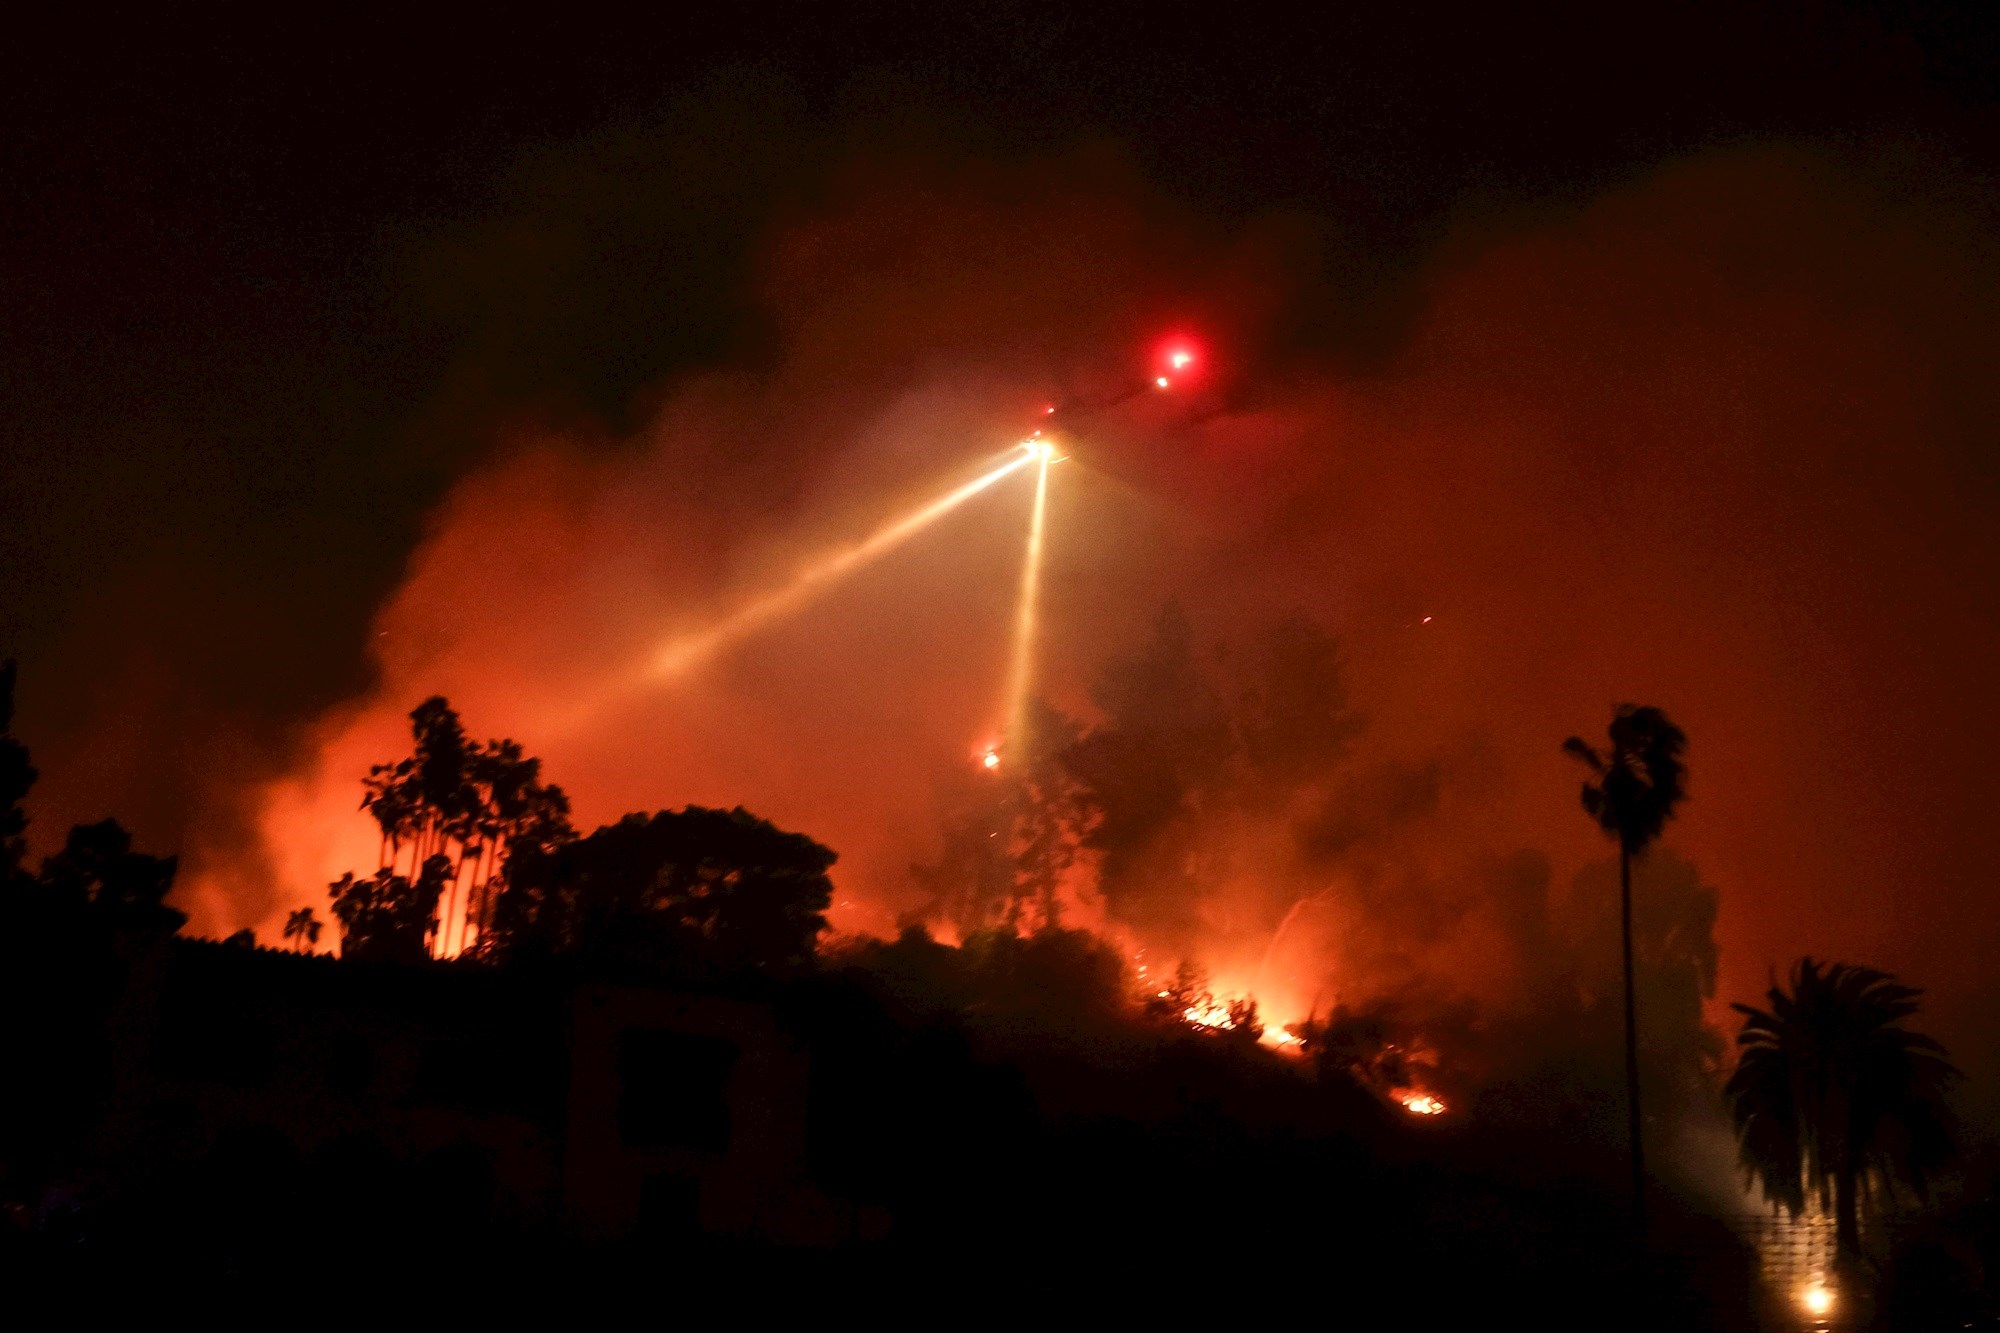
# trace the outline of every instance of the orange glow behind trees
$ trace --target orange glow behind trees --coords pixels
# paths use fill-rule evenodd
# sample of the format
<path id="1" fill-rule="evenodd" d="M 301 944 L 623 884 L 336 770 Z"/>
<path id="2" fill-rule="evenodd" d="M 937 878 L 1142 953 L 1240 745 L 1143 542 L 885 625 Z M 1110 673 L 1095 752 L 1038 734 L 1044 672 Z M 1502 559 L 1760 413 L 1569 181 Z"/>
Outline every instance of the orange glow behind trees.
<path id="1" fill-rule="evenodd" d="M 1900 422 L 1991 419 L 1951 367 L 1979 362 L 1989 301 L 1954 242 L 1816 161 L 1766 151 L 1712 155 L 1617 188 L 1556 227 L 1472 239 L 1413 304 L 1375 374 L 1282 343 L 1288 277 L 1198 292 L 1142 201 L 1036 190 L 847 197 L 780 238 L 771 298 L 786 350 L 768 373 L 672 386 L 615 459 L 587 429 L 546 431 L 456 487 L 371 631 L 380 688 L 323 716 L 280 778 L 232 795 L 243 822 L 189 856 L 185 900 L 201 930 L 276 929 L 346 867 L 373 865 L 376 834 L 355 814 L 357 776 L 401 748 L 408 708 L 438 692 L 547 757 L 592 824 L 647 803 L 738 803 L 839 849 L 835 927 L 890 935 L 925 896 L 907 870 L 937 847 L 936 772 L 995 779 L 1014 769 L 1004 733 L 969 735 L 1008 696 L 1009 615 L 1023 556 L 1018 510 L 965 505 L 916 559 L 870 560 L 910 536 L 907 516 L 786 576 L 753 583 L 802 524 L 888 510 L 877 498 L 934 464 L 936 440 L 976 438 L 1008 413 L 1140 388 L 1128 420 L 1091 419 L 1085 468 L 1051 486 L 1034 687 L 1073 716 L 1089 717 L 1106 665 L 1128 657 L 1168 598 L 1187 611 L 1201 666 L 1237 692 L 1209 654 L 1294 609 L 1336 634 L 1367 734 L 1320 791 L 1190 823 L 1183 850 L 1206 859 L 1170 886 L 1186 913 L 1122 918 L 1161 965 L 1192 954 L 1284 1024 L 1392 993 L 1518 1009 L 1542 980 L 1543 926 L 1617 948 L 1580 907 L 1603 852 L 1563 795 L 1573 784 L 1551 744 L 1616 695 L 1657 700 L 1703 747 L 1701 798 L 1670 839 L 1711 897 L 1714 999 L 1752 996 L 1770 963 L 1802 950 L 1874 958 L 1930 981 L 1944 1037 L 1991 950 L 1986 917 L 1957 913 L 1954 938 L 1882 895 L 1885 883 L 1935 884 L 1936 902 L 1972 901 L 1980 860 L 1919 827 L 1972 826 L 1985 803 L 1987 729 L 1963 720 L 1992 626 L 1965 611 L 1973 536 L 1955 438 L 1891 449 Z M 1149 336 L 1176 283 L 1233 328 L 1228 346 L 1272 350 L 1271 370 L 1193 421 L 1151 379 L 1202 385 L 1220 372 L 1197 341 Z M 564 731 L 563 710 L 620 674 L 641 676 L 620 706 Z M 664 645 L 648 637 L 667 614 L 709 604 L 725 614 Z M 859 261 L 890 224 L 909 241 L 876 267 Z M 1075 909 L 1079 923 L 1122 919 L 1100 899 Z M 1772 478 L 1808 479 L 1774 507 Z M 1001 744 L 992 776 L 974 742 Z M 1869 831 L 1835 844 L 1820 828 Z"/>

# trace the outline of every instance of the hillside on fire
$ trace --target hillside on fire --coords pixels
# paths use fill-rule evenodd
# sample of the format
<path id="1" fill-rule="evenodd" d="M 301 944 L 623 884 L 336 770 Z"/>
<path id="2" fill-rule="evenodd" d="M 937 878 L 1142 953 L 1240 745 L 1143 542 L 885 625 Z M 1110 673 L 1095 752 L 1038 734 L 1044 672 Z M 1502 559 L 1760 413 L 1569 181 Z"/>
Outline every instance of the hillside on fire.
<path id="1" fill-rule="evenodd" d="M 2000 6 L 1957 0 L 1736 0 L 1659 8 L 772 1 L 750 6 L 41 7 L 9 23 L 0 131 L 0 1279 L 15 1309 L 67 1317 L 969 1325 L 1302 1322 L 1341 1329 L 2000 1331 L 2000 937 L 1991 840 L 2000 764 Z"/>
<path id="2" fill-rule="evenodd" d="M 1334 641 L 1293 619 L 1237 654 L 1233 692 L 1199 666 L 1184 616 L 1169 607 L 1144 650 L 1108 670 L 1088 726 L 1037 705 L 1034 740 L 956 791 L 937 857 L 913 872 L 931 896 L 893 939 L 829 934 L 834 851 L 740 809 L 639 812 L 585 834 L 571 825 L 568 798 L 513 741 L 476 741 L 444 698 L 412 711 L 410 750 L 357 775 L 357 803 L 379 833 L 380 865 L 329 884 L 327 909 L 292 912 L 278 941 L 190 939 L 169 899 L 176 863 L 136 851 L 115 820 L 78 829 L 34 870 L 20 840 L 34 767 L 20 742 L 5 736 L 9 865 L 0 898 L 11 1097 L 0 1152 L 11 1217 L 6 1260 L 24 1279 L 210 1275 L 276 1295 L 301 1247 L 386 1292 L 445 1264 L 475 1286 L 512 1273 L 524 1298 L 552 1299 L 572 1274 L 671 1270 L 680 1282 L 768 1279 L 941 1296 L 1002 1265 L 1018 1274 L 998 1302 L 1050 1299 L 1071 1280 L 1054 1256 L 1078 1256 L 1140 1290 L 1216 1302 L 1270 1270 L 1335 1279 L 1356 1317 L 1470 1317 L 1497 1300 L 1583 1321 L 1607 1302 L 1641 1302 L 1661 1326 L 1754 1327 L 1774 1317 L 1756 1279 L 1772 1256 L 1706 1192 L 1701 1152 L 1729 1152 L 1719 1033 L 1712 1025 L 1715 891 L 1670 851 L 1646 854 L 1634 882 L 1634 992 L 1647 1018 L 1638 1058 L 1657 1170 L 1643 1184 L 1653 1250 L 1636 1265 L 1625 1242 L 1612 865 L 1589 869 L 1566 899 L 1552 896 L 1546 859 L 1527 851 L 1460 871 L 1504 927 L 1486 964 L 1515 979 L 1503 1003 L 1436 969 L 1356 1005 L 1329 994 L 1304 1012 L 1273 1011 L 1205 971 L 1202 885 L 1229 882 L 1231 856 L 1279 874 L 1266 823 L 1292 819 L 1295 856 L 1365 865 L 1441 935 L 1467 914 L 1393 851 L 1397 827 L 1436 812 L 1444 779 L 1350 772 L 1349 750 L 1366 725 L 1348 710 Z M 1872 1203 L 1869 1237 L 1897 1273 L 1949 1239 L 1895 1234 Z M 1944 1119 L 1935 1155 L 1903 1154 L 1916 1188 L 1949 1157 Z M 1268 902 L 1266 933 L 1315 904 Z M 1454 1284 L 1426 1288 L 1426 1273 L 1448 1263 Z"/>

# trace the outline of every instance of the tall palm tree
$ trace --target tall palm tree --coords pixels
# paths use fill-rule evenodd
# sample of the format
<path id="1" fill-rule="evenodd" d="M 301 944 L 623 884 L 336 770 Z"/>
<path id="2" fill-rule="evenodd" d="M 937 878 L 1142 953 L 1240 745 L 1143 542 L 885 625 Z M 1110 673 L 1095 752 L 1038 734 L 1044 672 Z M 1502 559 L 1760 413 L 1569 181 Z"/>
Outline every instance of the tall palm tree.
<path id="1" fill-rule="evenodd" d="M 296 940 L 298 950 L 303 952 L 316 946 L 322 930 L 322 923 L 318 920 L 314 909 L 309 906 L 289 913 L 282 937 L 289 941 Z"/>
<path id="2" fill-rule="evenodd" d="M 1796 1217 L 1810 1204 L 1835 1211 L 1838 1255 L 1848 1265 L 1860 1257 L 1859 1217 L 1864 1193 L 1906 1188 L 1920 1199 L 1927 1196 L 1930 1180 L 1953 1153 L 1953 1126 L 1943 1093 L 1960 1076 L 1936 1041 L 1901 1025 L 1918 1008 L 1919 991 L 1874 968 L 1841 963 L 1821 964 L 1807 956 L 1793 967 L 1789 991 L 1774 985 L 1768 992 L 1769 1010 L 1734 1004 L 1745 1020 L 1737 1039 L 1740 1060 L 1725 1089 L 1737 1128 L 1741 1164 L 1767 1197 Z"/>
<path id="3" fill-rule="evenodd" d="M 1685 767 L 1680 759 L 1687 743 L 1685 735 L 1659 708 L 1621 704 L 1615 710 L 1603 752 L 1574 735 L 1561 748 L 1584 763 L 1592 775 L 1581 790 L 1582 807 L 1619 846 L 1627 1099 L 1633 1217 L 1636 1234 L 1643 1238 L 1645 1228 L 1645 1176 L 1638 1057 L 1632 922 L 1631 870 L 1633 859 L 1655 840 L 1684 798 Z"/>

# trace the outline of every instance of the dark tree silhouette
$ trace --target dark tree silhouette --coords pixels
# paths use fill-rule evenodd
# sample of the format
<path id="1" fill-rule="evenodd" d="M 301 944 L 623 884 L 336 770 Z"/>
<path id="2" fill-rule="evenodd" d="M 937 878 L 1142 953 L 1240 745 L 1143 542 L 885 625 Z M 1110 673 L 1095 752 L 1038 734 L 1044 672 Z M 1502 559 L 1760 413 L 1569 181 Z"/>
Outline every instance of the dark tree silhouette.
<path id="1" fill-rule="evenodd" d="M 28 820 L 22 804 L 38 776 L 26 747 L 10 735 L 18 664 L 10 660 L 0 665 L 0 889 L 22 872 L 26 854 L 24 835 Z"/>
<path id="2" fill-rule="evenodd" d="M 381 835 L 380 878 L 419 878 L 433 857 L 446 856 L 450 871 L 441 888 L 442 916 L 432 941 L 446 954 L 473 949 L 486 930 L 509 856 L 516 845 L 547 847 L 571 837 L 568 798 L 560 788 L 540 782 L 540 760 L 528 757 L 513 740 L 491 740 L 475 746 L 446 698 L 434 695 L 411 712 L 413 753 L 400 761 L 374 765 L 364 782 L 363 806 L 377 822 Z"/>
<path id="3" fill-rule="evenodd" d="M 1299 1025 L 1297 1033 L 1308 1056 L 1323 1073 L 1338 1073 L 1386 1098 L 1402 1090 L 1433 1089 L 1438 1081 L 1437 1055 L 1424 1044 L 1418 1028 L 1402 1014 L 1394 1002 L 1378 1002 L 1361 1009 L 1339 1006 L 1326 1019 L 1313 1019 Z"/>
<path id="4" fill-rule="evenodd" d="M 409 964 L 422 962 L 431 956 L 438 924 L 438 907 L 446 887 L 455 876 L 451 858 L 439 852 L 423 863 L 415 883 L 385 866 L 367 879 L 358 879 L 351 872 L 329 886 L 332 910 L 342 929 L 342 958 Z"/>
<path id="5" fill-rule="evenodd" d="M 1350 706 L 1338 643 L 1326 630 L 1303 618 L 1289 617 L 1266 627 L 1256 637 L 1235 710 L 1235 728 L 1257 798 L 1281 805 L 1299 786 L 1320 783 L 1337 768 L 1365 727 L 1362 718 Z"/>
<path id="6" fill-rule="evenodd" d="M 1080 733 L 1075 723 L 1039 699 L 1032 702 L 1024 728 L 995 767 L 954 777 L 947 799 L 956 809 L 945 819 L 941 852 L 934 860 L 911 866 L 912 877 L 929 894 L 923 905 L 905 917 L 905 926 L 940 919 L 950 921 L 963 938 L 990 928 L 1047 930 L 1060 927 L 1060 889 L 1081 845 L 1083 813 L 1079 786 L 1064 760 Z"/>
<path id="7" fill-rule="evenodd" d="M 186 921 L 184 914 L 164 904 L 177 870 L 177 857 L 157 857 L 133 851 L 131 835 L 114 819 L 73 827 L 61 852 L 45 860 L 40 877 L 47 891 L 87 902 L 113 929 L 171 934 Z"/>
<path id="8" fill-rule="evenodd" d="M 493 914 L 493 953 L 503 961 L 566 955 L 591 967 L 634 972 L 790 971 L 810 963 L 830 902 L 834 852 L 804 835 L 784 831 L 740 808 L 726 811 L 691 806 L 679 811 L 632 814 L 585 837 L 548 848 L 516 851 Z"/>
<path id="9" fill-rule="evenodd" d="M 283 938 L 289 941 L 296 941 L 296 948 L 303 953 L 317 945 L 322 929 L 322 924 L 316 917 L 314 909 L 309 906 L 289 913 L 283 932 Z"/>
<path id="10" fill-rule="evenodd" d="M 1592 774 L 1581 790 L 1582 807 L 1619 846 L 1627 1096 L 1633 1214 L 1636 1232 L 1643 1238 L 1645 1223 L 1645 1178 L 1633 951 L 1631 864 L 1659 835 L 1684 797 L 1684 734 L 1658 708 L 1619 704 L 1609 728 L 1609 745 L 1602 752 L 1580 738 L 1568 737 L 1562 748 L 1585 764 Z"/>
<path id="11" fill-rule="evenodd" d="M 1059 1045 L 1077 1042 L 1096 1047 L 1107 1034 L 1130 1026 L 1129 973 L 1120 951 L 1090 931 L 1055 927 L 1024 935 L 1002 928 L 975 932 L 955 947 L 940 943 L 919 927 L 909 927 L 894 942 L 862 937 L 841 942 L 826 960 L 833 970 L 866 975 L 870 985 L 893 996 L 899 1008 L 929 1023 L 958 1023 Z"/>
<path id="12" fill-rule="evenodd" d="M 1038 699 L 1030 709 L 1022 740 L 1024 752 L 1014 767 L 1013 820 L 1008 839 L 1014 869 L 1013 884 L 1018 905 L 1031 905 L 1040 929 L 1060 928 L 1059 890 L 1076 857 L 1082 837 L 1081 789 L 1062 758 L 1080 736 L 1076 723 Z M 1012 914 L 1019 919 L 1020 906 Z"/>
<path id="13" fill-rule="evenodd" d="M 633 816 L 578 840 L 569 822 L 569 801 L 560 788 L 541 782 L 540 763 L 510 739 L 474 744 L 446 699 L 433 696 L 411 712 L 413 752 L 399 761 L 374 765 L 366 779 L 363 805 L 381 830 L 382 866 L 366 879 L 350 873 L 329 887 L 346 957 L 413 962 L 434 954 L 483 957 L 497 962 L 562 956 L 594 967 L 643 972 L 788 970 L 809 962 L 831 898 L 832 851 L 741 811 L 688 810 Z"/>
<path id="14" fill-rule="evenodd" d="M 1364 725 L 1349 703 L 1338 645 L 1323 629 L 1300 617 L 1286 618 L 1264 627 L 1242 648 L 1200 660 L 1188 619 L 1170 603 L 1141 649 L 1108 665 L 1091 690 L 1103 719 L 1068 748 L 1062 758 L 1075 784 L 1082 846 L 1099 854 L 1098 884 L 1110 913 L 1167 943 L 1190 946 L 1199 932 L 1200 900 L 1233 875 L 1234 839 L 1214 836 L 1233 819 L 1293 815 L 1304 798 L 1322 799 Z M 1296 899 L 1264 904 L 1274 927 Z"/>
<path id="15" fill-rule="evenodd" d="M 937 856 L 910 866 L 911 879 L 927 894 L 923 902 L 899 921 L 904 928 L 918 927 L 927 922 L 948 921 L 962 937 L 1012 922 L 1019 915 L 1018 868 L 1013 858 L 1014 784 L 1000 773 L 981 772 L 960 780 L 948 780 L 943 798 L 950 810 L 944 819 Z"/>
<path id="16" fill-rule="evenodd" d="M 1183 934 L 1190 930 L 1203 883 L 1202 842 L 1194 817 L 1226 788 L 1237 743 L 1227 708 L 1197 662 L 1190 623 L 1176 605 L 1164 610 L 1148 643 L 1135 655 L 1111 664 L 1091 692 L 1105 720 L 1071 747 L 1064 760 L 1078 785 L 1087 820 L 1084 844 L 1100 854 L 1100 888 L 1111 911 L 1126 921 Z"/>
<path id="17" fill-rule="evenodd" d="M 176 860 L 134 852 L 130 835 L 113 820 L 74 827 L 60 851 L 44 860 L 37 874 L 27 872 L 22 837 L 27 821 L 21 804 L 37 776 L 25 747 L 10 734 L 15 673 L 12 663 L 0 669 L 0 1086 L 0 1173 L 13 1187 L 48 1180 L 83 1142 L 107 1082 L 110 1009 L 126 974 L 127 945 L 174 932 L 185 918 L 164 902 L 175 876 Z"/>
<path id="18" fill-rule="evenodd" d="M 490 929 L 492 914 L 513 852 L 545 852 L 574 838 L 568 797 L 560 787 L 540 781 L 540 760 L 525 755 L 521 746 L 511 740 L 488 741 L 471 762 L 472 784 L 480 798 L 473 819 L 475 865 L 466 898 L 469 929 L 482 940 Z"/>
<path id="19" fill-rule="evenodd" d="M 1767 992 L 1768 1009 L 1733 1005 L 1745 1018 L 1737 1039 L 1739 1062 L 1725 1089 L 1737 1127 L 1740 1161 L 1767 1197 L 1795 1217 L 1811 1205 L 1835 1212 L 1839 1255 L 1850 1267 L 1861 1255 L 1859 1220 L 1865 1199 L 1902 1188 L 1924 1199 L 1933 1176 L 1953 1155 L 1953 1124 L 1943 1095 L 1958 1076 L 1939 1043 L 1902 1025 L 1917 1010 L 1920 991 L 1875 968 L 1841 963 L 1822 964 L 1807 956 L 1793 967 L 1788 989 L 1775 985 Z"/>

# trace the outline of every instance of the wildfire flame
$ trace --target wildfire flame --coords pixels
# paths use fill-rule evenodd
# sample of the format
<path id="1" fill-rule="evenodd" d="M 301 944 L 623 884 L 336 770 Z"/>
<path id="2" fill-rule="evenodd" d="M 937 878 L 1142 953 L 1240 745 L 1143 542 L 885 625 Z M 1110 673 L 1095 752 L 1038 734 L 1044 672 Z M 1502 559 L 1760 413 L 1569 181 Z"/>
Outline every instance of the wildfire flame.
<path id="1" fill-rule="evenodd" d="M 1182 1018 L 1192 1026 L 1222 1030 L 1231 1030 L 1236 1026 L 1228 1005 L 1224 1001 L 1216 1000 L 1205 1004 L 1191 1006 L 1183 1010 Z"/>
<path id="2" fill-rule="evenodd" d="M 1398 1099 L 1405 1110 L 1414 1115 L 1429 1117 L 1443 1114 L 1447 1109 L 1446 1104 L 1434 1094 L 1412 1091 L 1401 1094 Z"/>

